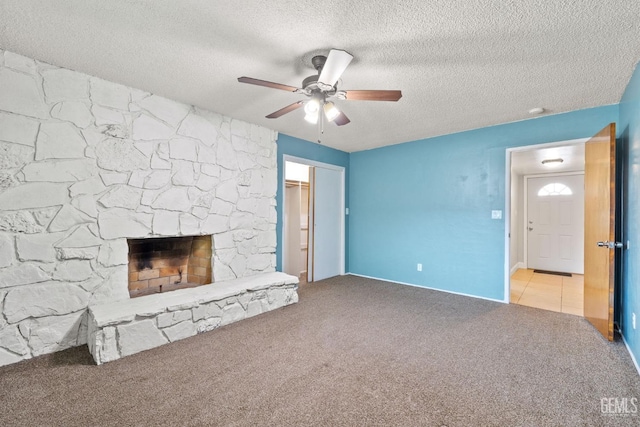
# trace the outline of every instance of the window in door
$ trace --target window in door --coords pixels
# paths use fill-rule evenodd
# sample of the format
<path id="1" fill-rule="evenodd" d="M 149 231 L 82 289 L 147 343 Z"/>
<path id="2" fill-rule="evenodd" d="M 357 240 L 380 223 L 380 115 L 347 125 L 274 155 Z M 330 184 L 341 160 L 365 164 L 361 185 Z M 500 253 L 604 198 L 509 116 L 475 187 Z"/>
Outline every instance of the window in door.
<path id="1" fill-rule="evenodd" d="M 547 196 L 551 196 L 572 195 L 573 191 L 567 186 L 563 184 L 559 183 L 550 183 L 541 188 L 538 192 L 538 196 L 544 197 Z"/>

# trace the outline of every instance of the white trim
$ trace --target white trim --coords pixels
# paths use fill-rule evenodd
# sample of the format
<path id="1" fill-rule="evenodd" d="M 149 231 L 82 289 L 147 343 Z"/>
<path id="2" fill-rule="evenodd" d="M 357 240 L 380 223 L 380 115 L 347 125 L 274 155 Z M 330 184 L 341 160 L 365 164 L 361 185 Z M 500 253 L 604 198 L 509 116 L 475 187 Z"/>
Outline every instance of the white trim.
<path id="1" fill-rule="evenodd" d="M 346 167 L 316 161 L 299 157 L 283 154 L 283 176 L 281 192 L 282 196 L 283 222 L 281 240 L 283 242 L 282 249 L 282 261 L 283 267 L 286 254 L 285 246 L 286 228 L 284 222 L 284 208 L 286 205 L 286 161 L 317 167 L 341 172 L 341 212 L 342 212 L 340 225 L 341 235 L 340 249 L 341 253 L 340 260 L 340 274 L 345 275 L 345 261 L 346 251 L 345 247 L 346 221 L 344 213 L 346 204 L 346 190 L 345 186 L 346 180 Z"/>
<path id="2" fill-rule="evenodd" d="M 505 153 L 506 158 L 505 165 L 505 195 L 504 218 L 505 222 L 504 239 L 504 250 L 505 254 L 504 263 L 504 294 L 502 303 L 510 303 L 510 280 L 511 274 L 510 270 L 511 242 L 511 177 L 511 152 L 508 148 Z"/>
<path id="3" fill-rule="evenodd" d="M 578 138 L 576 139 L 568 140 L 537 144 L 507 148 L 507 151 L 513 152 L 524 151 L 530 151 L 533 149 L 548 148 L 561 146 L 575 145 L 585 143 L 591 138 Z"/>
<path id="4" fill-rule="evenodd" d="M 504 300 L 501 302 L 509 303 L 510 299 L 510 278 L 511 274 L 510 261 L 510 236 L 511 214 L 511 152 L 530 151 L 536 149 L 560 146 L 575 145 L 585 143 L 591 138 L 579 138 L 576 139 L 546 143 L 506 148 L 505 153 L 505 203 L 504 207 L 505 213 L 505 241 L 504 248 L 505 252 L 504 267 Z M 527 268 L 527 262 L 526 243 L 524 249 L 524 264 L 523 268 Z M 524 181 L 525 193 L 524 198 L 525 206 L 524 213 L 526 217 L 526 180 Z M 524 224 L 526 229 L 527 220 L 525 219 Z M 526 239 L 526 232 L 523 237 Z"/>
<path id="5" fill-rule="evenodd" d="M 346 274 L 349 275 L 365 278 L 387 282 L 397 284 L 414 287 L 436 291 L 457 295 L 474 298 L 486 300 L 494 302 L 503 303 L 509 303 L 504 301 L 503 300 L 490 298 L 474 295 L 452 291 L 436 288 L 414 284 L 392 280 L 369 276 L 358 274 L 352 273 L 350 272 Z"/>
<path id="6" fill-rule="evenodd" d="M 344 171 L 345 169 L 344 167 L 336 165 L 325 163 L 303 158 L 289 155 L 287 154 L 283 154 L 283 162 L 287 162 L 287 161 L 306 165 L 311 166 L 334 170 L 340 170 Z"/>
<path id="7" fill-rule="evenodd" d="M 519 269 L 525 269 L 525 263 L 523 262 L 517 262 L 510 270 L 510 277 Z"/>
<path id="8" fill-rule="evenodd" d="M 625 345 L 628 351 L 638 373 L 639 375 L 640 373 L 640 366 L 637 361 L 626 340 L 623 334 L 620 334 Z"/>

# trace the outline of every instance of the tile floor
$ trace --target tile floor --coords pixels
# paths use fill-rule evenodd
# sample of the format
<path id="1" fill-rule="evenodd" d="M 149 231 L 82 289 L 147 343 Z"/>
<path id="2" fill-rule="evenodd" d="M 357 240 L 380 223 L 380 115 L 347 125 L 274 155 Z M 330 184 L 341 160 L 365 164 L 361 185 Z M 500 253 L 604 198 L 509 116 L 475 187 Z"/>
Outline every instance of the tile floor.
<path id="1" fill-rule="evenodd" d="M 583 316 L 584 280 L 584 276 L 575 274 L 571 277 L 536 273 L 531 269 L 519 269 L 511 276 L 510 287 L 510 302 L 518 304 L 548 310 L 576 315 Z"/>

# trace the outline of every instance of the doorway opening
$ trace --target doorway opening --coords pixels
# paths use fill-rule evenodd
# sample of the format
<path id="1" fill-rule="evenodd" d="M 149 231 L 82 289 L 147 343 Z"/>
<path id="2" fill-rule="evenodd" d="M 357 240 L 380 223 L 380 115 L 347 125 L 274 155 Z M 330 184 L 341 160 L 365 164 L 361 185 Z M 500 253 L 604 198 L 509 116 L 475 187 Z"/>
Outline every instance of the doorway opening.
<path id="1" fill-rule="evenodd" d="M 308 253 L 310 213 L 310 173 L 314 169 L 307 165 L 286 161 L 285 166 L 284 224 L 284 233 L 287 239 L 282 241 L 284 245 L 283 256 L 283 272 L 299 277 L 301 282 L 307 282 L 309 264 Z"/>
<path id="2" fill-rule="evenodd" d="M 584 145 L 587 139 L 567 141 L 508 149 L 506 155 L 506 185 L 505 270 L 505 302 L 582 316 L 584 296 Z"/>
<path id="3" fill-rule="evenodd" d="M 342 167 L 285 155 L 284 160 L 283 217 L 282 238 L 283 246 L 282 250 L 283 272 L 301 277 L 301 281 L 312 282 L 339 275 L 345 275 L 345 169 Z"/>

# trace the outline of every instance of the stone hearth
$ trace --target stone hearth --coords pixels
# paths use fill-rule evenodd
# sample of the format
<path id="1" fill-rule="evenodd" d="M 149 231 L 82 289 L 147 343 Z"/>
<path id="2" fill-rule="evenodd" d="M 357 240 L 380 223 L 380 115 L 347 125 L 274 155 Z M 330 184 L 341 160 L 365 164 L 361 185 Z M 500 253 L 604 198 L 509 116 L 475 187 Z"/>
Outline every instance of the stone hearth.
<path id="1" fill-rule="evenodd" d="M 270 272 L 198 287 L 151 295 L 147 297 L 90 306 L 89 311 L 88 342 L 90 351 L 98 365 L 172 342 L 190 337 L 196 334 L 210 331 L 222 326 L 297 302 L 298 298 L 297 290 L 298 278 L 281 272 Z"/>
<path id="2" fill-rule="evenodd" d="M 275 132 L 271 130 L 100 79 L 0 50 L 0 251 L 0 366 L 86 343 L 88 306 L 128 300 L 128 239 L 212 235 L 212 281 L 219 282 L 275 271 L 276 222 L 275 197 L 277 184 Z"/>

